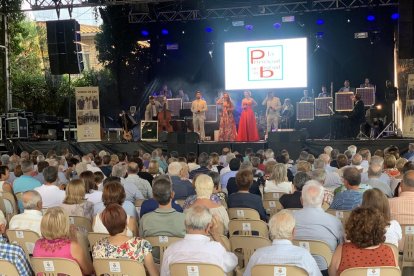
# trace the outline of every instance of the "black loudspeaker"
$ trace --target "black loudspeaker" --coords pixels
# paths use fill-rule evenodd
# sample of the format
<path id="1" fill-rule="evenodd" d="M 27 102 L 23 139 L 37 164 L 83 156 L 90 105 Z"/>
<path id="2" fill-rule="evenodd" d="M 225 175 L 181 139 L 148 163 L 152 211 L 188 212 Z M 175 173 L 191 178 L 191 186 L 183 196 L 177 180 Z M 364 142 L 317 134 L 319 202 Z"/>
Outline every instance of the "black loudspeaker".
<path id="1" fill-rule="evenodd" d="M 48 55 L 49 55 L 50 67 L 52 75 L 71 74 L 78 74 L 82 72 L 84 68 L 81 45 L 80 26 L 76 20 L 70 19 L 71 20 L 46 21 L 47 31 Z"/>
<path id="2" fill-rule="evenodd" d="M 307 139 L 308 135 L 308 133 L 306 129 L 302 129 L 300 130 L 286 131 L 270 132 L 268 136 L 268 142 L 271 143 L 286 143 L 294 141 L 303 141 Z"/>
<path id="3" fill-rule="evenodd" d="M 191 132 L 187 133 L 181 132 L 170 132 L 172 133 L 168 133 L 168 137 L 167 140 L 169 144 L 187 144 L 185 145 L 191 144 L 195 144 L 199 140 L 199 136 L 197 133 Z"/>
<path id="4" fill-rule="evenodd" d="M 409 59 L 414 58 L 414 0 L 400 0 L 399 5 L 399 12 L 400 18 L 399 16 L 398 39 L 398 57 L 401 59 Z"/>

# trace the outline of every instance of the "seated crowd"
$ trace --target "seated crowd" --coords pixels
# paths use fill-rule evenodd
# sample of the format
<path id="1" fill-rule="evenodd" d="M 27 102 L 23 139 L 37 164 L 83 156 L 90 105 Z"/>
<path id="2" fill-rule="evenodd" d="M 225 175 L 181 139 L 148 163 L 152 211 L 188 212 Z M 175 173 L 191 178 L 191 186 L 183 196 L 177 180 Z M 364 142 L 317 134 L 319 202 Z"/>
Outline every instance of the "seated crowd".
<path id="1" fill-rule="evenodd" d="M 84 275 L 94 275 L 93 260 L 111 258 L 130 259 L 142 264 L 148 275 L 173 275 L 170 271 L 171 265 L 177 263 L 204 263 L 217 265 L 226 273 L 237 270 L 246 276 L 251 275 L 255 266 L 263 264 L 297 266 L 310 275 L 339 275 L 348 268 L 362 267 L 399 266 L 393 248 L 403 249 L 402 225 L 414 225 L 414 162 L 414 145 L 410 144 L 408 152 L 401 158 L 399 148 L 392 146 L 378 151 L 372 157 L 370 150 L 352 145 L 342 154 L 328 145 L 317 158 L 306 151 L 301 152 L 297 160 L 293 161 L 285 149 L 277 155 L 270 149 L 256 151 L 247 149 L 244 155 L 224 147 L 221 154 L 202 152 L 198 157 L 193 153 L 183 156 L 174 151 L 166 155 L 159 148 L 150 153 L 139 151 L 130 154 L 110 154 L 104 151 L 77 156 L 66 151 L 62 156 L 51 150 L 45 156 L 39 151 L 0 156 L 0 177 L 1 208 L 0 217 L 0 258 L 13 263 L 20 275 L 34 275 L 28 255 L 17 245 L 8 240 L 6 230 L 31 230 L 39 235 L 31 253 L 33 257 L 58 257 L 76 261 Z M 264 237 L 268 243 L 255 251 L 248 260 L 243 260 L 243 254 L 231 246 L 232 236 L 242 234 L 230 231 L 232 222 L 231 209 L 248 208 L 257 211 L 257 222 L 268 225 L 268 235 L 264 236 L 252 227 L 250 237 Z M 333 255 L 329 262 L 323 256 L 313 255 L 295 240 L 322 241 Z M 164 251 L 150 240 L 154 237 L 173 237 L 178 239 Z M 89 244 L 88 236 L 89 231 L 105 234 L 95 244 Z M 90 223 L 90 227 L 76 223 L 74 219 L 79 217 Z M 14 196 L 15 202 L 5 198 L 5 193 Z M 346 221 L 342 218 L 347 211 L 349 216 Z"/>

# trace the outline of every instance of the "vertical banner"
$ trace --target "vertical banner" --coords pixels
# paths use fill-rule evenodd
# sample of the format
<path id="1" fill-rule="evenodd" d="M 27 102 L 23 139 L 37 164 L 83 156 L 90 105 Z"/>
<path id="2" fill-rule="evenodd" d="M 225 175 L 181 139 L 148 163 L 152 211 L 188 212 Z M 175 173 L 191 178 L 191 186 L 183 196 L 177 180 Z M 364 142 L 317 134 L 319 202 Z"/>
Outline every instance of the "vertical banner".
<path id="1" fill-rule="evenodd" d="M 98 87 L 75 87 L 76 107 L 77 133 L 78 142 L 101 141 L 100 120 L 99 97 L 99 91 Z"/>
<path id="2" fill-rule="evenodd" d="M 406 105 L 405 109 L 403 123 L 403 131 L 404 137 L 414 137 L 414 74 L 409 74 L 408 77 L 407 89 L 406 100 Z"/>

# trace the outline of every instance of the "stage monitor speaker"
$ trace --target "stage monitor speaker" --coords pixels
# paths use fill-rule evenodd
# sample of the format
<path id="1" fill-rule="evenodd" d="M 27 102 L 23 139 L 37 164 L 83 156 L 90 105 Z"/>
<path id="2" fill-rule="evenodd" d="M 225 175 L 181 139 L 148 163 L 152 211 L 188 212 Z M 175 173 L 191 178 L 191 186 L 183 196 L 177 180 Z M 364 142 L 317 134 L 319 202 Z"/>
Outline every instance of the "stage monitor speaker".
<path id="1" fill-rule="evenodd" d="M 399 5 L 399 15 L 398 38 L 398 57 L 401 59 L 410 59 L 414 58 L 414 0 L 400 0 Z"/>
<path id="2" fill-rule="evenodd" d="M 268 136 L 268 142 L 271 143 L 282 143 L 280 142 L 286 143 L 294 141 L 303 141 L 307 139 L 308 135 L 308 133 L 306 129 L 302 129 L 300 130 L 284 131 L 270 132 Z"/>
<path id="3" fill-rule="evenodd" d="M 72 19 L 68 20 L 46 21 L 47 31 L 48 52 L 51 72 L 52 75 L 73 74 L 78 74 L 82 72 L 84 68 L 82 53 L 80 30 L 80 24 L 75 20 Z"/>
<path id="4" fill-rule="evenodd" d="M 167 140 L 169 144 L 196 144 L 199 139 L 199 135 L 197 133 L 191 132 L 186 133 L 184 132 L 170 132 L 172 133 L 168 133 L 168 137 Z"/>

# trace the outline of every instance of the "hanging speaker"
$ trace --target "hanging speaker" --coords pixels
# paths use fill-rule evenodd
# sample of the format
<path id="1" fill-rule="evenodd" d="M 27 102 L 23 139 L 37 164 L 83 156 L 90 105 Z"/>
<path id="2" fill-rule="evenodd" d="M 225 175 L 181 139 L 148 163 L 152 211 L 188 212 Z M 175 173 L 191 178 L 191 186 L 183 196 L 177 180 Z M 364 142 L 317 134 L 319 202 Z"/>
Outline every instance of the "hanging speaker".
<path id="1" fill-rule="evenodd" d="M 398 57 L 401 59 L 410 59 L 414 58 L 414 4 L 413 0 L 400 0 L 399 5 L 399 13 L 398 38 Z"/>
<path id="2" fill-rule="evenodd" d="M 80 24 L 75 20 L 72 19 L 68 20 L 46 21 L 47 31 L 48 55 L 49 55 L 50 67 L 52 75 L 71 74 L 78 74 L 82 72 L 84 68 L 82 53 L 80 30 Z"/>

